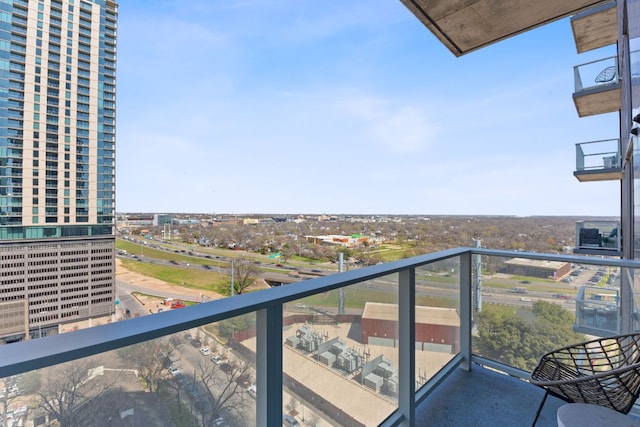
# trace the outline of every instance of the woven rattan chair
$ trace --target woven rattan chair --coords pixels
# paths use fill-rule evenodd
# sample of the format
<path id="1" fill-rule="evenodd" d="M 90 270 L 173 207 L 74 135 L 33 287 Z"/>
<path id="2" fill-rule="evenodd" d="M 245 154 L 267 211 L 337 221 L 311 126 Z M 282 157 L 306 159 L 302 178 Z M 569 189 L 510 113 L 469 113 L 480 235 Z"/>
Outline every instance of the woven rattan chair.
<path id="1" fill-rule="evenodd" d="M 544 355 L 532 373 L 530 382 L 545 389 L 545 395 L 538 409 L 533 425 L 536 423 L 548 395 L 551 394 L 571 403 L 585 403 L 594 404 L 610 408 L 627 415 L 640 393 L 640 333 L 592 340 L 555 350 Z"/>

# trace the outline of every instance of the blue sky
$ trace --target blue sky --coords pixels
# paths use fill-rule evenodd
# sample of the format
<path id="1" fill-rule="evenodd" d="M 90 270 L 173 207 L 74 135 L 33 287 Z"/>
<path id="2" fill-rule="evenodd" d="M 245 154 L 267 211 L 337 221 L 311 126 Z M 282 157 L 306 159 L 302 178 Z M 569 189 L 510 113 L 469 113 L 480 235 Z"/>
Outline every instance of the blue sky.
<path id="1" fill-rule="evenodd" d="M 456 59 L 398 0 L 328 0 L 324 1 L 288 0 L 120 0 L 118 40 L 117 204 L 118 212 L 433 214 L 526 215 L 619 215 L 619 182 L 580 183 L 573 177 L 576 143 L 618 137 L 617 113 L 579 119 L 573 104 L 573 66 L 615 54 L 612 48 L 577 55 L 568 20 L 560 21 Z"/>

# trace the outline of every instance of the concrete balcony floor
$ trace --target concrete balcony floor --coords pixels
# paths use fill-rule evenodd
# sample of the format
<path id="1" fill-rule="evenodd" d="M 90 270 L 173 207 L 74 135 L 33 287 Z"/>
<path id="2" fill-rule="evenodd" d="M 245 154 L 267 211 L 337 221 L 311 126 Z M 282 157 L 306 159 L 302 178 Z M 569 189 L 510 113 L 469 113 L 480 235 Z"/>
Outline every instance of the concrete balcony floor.
<path id="1" fill-rule="evenodd" d="M 519 427 L 530 427 L 544 395 L 542 389 L 522 380 L 474 364 L 470 371 L 458 369 L 447 378 L 416 409 L 416 426 L 449 426 L 490 427 L 502 426 Z M 535 427 L 557 427 L 556 413 L 558 408 L 566 402 L 549 395 Z"/>

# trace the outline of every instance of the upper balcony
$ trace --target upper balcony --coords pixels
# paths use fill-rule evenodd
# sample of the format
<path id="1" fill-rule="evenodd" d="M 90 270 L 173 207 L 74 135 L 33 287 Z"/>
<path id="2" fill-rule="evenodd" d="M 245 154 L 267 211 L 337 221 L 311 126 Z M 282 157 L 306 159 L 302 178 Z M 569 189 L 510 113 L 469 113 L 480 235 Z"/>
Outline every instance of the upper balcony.
<path id="1" fill-rule="evenodd" d="M 568 16 L 574 15 L 582 11 L 609 2 L 602 0 L 541 0 L 534 2 L 525 0 L 485 1 L 453 1 L 441 0 L 427 1 L 401 0 L 405 5 L 454 55 L 459 56 L 499 41 Z"/>
<path id="2" fill-rule="evenodd" d="M 621 85 L 618 70 L 617 57 L 610 57 L 583 64 L 574 67 L 574 73 L 575 87 L 573 98 L 579 116 L 582 117 L 613 112 L 620 110 L 621 102 Z"/>
<path id="3" fill-rule="evenodd" d="M 617 43 L 617 10 L 615 1 L 611 1 L 578 13 L 570 18 L 571 25 L 578 54 Z"/>
<path id="4" fill-rule="evenodd" d="M 572 331 L 578 309 L 588 316 L 588 306 L 578 306 L 576 284 L 585 283 L 591 275 L 587 267 L 604 268 L 632 280 L 640 263 L 635 261 L 490 250 L 459 248 L 313 279 L 293 284 L 67 333 L 0 346 L 0 390 L 4 390 L 6 410 L 18 423 L 42 425 L 55 417 L 62 425 L 173 425 L 172 418 L 184 425 L 281 426 L 284 414 L 292 424 L 373 426 L 424 425 L 531 425 L 544 392 L 527 381 L 529 373 L 542 353 L 586 338 Z M 632 309 L 638 290 L 621 286 L 613 311 L 621 313 L 613 328 L 610 320 L 601 331 L 595 328 L 589 333 L 616 333 L 635 316 L 618 309 L 625 300 Z M 545 405 L 537 427 L 557 426 L 556 411 L 561 402 L 551 397 Z M 589 301 L 610 302 L 596 298 L 584 293 Z M 574 277 L 572 285 L 560 279 Z"/>
<path id="5" fill-rule="evenodd" d="M 620 142 L 619 138 L 606 140 L 594 141 L 576 144 L 576 170 L 573 175 L 581 182 L 595 181 L 622 180 L 622 168 Z"/>

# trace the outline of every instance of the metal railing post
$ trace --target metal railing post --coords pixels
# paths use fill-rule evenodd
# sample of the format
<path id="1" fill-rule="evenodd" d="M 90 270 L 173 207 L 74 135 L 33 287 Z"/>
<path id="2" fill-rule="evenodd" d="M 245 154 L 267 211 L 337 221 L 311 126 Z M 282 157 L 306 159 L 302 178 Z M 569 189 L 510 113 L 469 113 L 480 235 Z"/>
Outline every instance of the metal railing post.
<path id="1" fill-rule="evenodd" d="M 399 376 L 398 410 L 403 414 L 403 418 L 402 426 L 413 427 L 415 424 L 415 390 L 416 386 L 415 379 L 415 311 L 416 307 L 415 302 L 415 289 L 416 285 L 415 268 L 412 268 L 399 271 L 399 316 L 398 320 L 399 326 Z"/>
<path id="2" fill-rule="evenodd" d="M 460 255 L 460 323 L 460 354 L 464 357 L 461 367 L 466 370 L 471 370 L 471 365 L 472 341 L 471 342 L 472 324 L 472 303 L 472 256 L 470 251 Z"/>
<path id="3" fill-rule="evenodd" d="M 256 426 L 262 427 L 282 425 L 283 389 L 283 322 L 282 317 L 283 309 L 281 304 L 256 311 Z"/>

